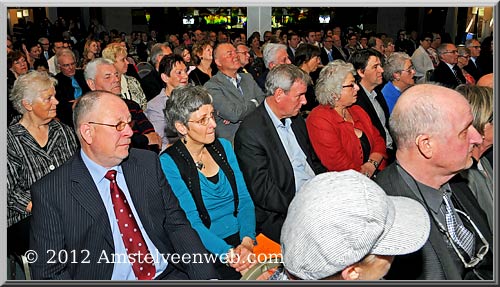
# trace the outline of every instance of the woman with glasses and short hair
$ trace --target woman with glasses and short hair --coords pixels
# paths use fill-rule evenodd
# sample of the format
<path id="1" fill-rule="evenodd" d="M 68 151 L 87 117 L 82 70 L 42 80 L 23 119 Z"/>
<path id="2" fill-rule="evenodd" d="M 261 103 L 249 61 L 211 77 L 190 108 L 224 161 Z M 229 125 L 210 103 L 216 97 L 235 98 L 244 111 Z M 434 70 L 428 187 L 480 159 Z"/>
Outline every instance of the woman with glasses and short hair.
<path id="1" fill-rule="evenodd" d="M 309 115 L 306 122 L 308 132 L 312 145 L 322 164 L 330 171 L 341 171 L 351 169 L 358 171 L 369 177 L 373 177 L 374 173 L 385 168 L 387 155 L 385 142 L 378 130 L 372 123 L 368 114 L 358 105 L 353 105 L 356 101 L 359 87 L 356 83 L 354 76 L 355 71 L 352 64 L 339 60 L 335 60 L 324 67 L 320 74 L 316 87 L 316 97 L 320 105 L 313 109 Z"/>
<path id="2" fill-rule="evenodd" d="M 416 73 L 410 57 L 405 52 L 395 52 L 386 59 L 383 76 L 387 82 L 382 89 L 382 93 L 387 103 L 390 115 L 397 100 L 403 91 L 414 84 L 414 77 Z"/>
<path id="3" fill-rule="evenodd" d="M 457 65 L 461 70 L 466 80 L 466 84 L 473 85 L 477 82 L 476 81 L 472 75 L 467 72 L 463 67 L 467 66 L 470 58 L 470 49 L 462 46 L 458 46 L 460 47 L 457 47 L 458 54 L 458 58 Z"/>
<path id="4" fill-rule="evenodd" d="M 181 139 L 168 148 L 159 158 L 164 172 L 192 226 L 198 233 L 206 249 L 222 259 L 232 258 L 238 255 L 240 259 L 226 265 L 224 261 L 216 261 L 215 266 L 221 278 L 238 280 L 245 271 L 252 266 L 253 262 L 249 261 L 247 257 L 252 256 L 255 237 L 255 216 L 254 205 L 248 191 L 230 142 L 221 138 L 216 138 L 215 133 L 216 125 L 212 98 L 202 86 L 187 86 L 174 89 L 166 104 L 165 115 L 169 128 L 176 130 Z"/>
<path id="5" fill-rule="evenodd" d="M 489 149 L 493 147 L 494 132 L 493 119 L 493 89 L 488 87 L 483 87 L 479 86 L 462 84 L 455 89 L 468 100 L 471 107 L 474 118 L 472 124 L 477 131 L 481 134 L 483 141 L 479 144 L 474 145 L 472 152 L 473 164 L 469 169 L 463 170 L 460 174 L 467 179 L 469 187 L 477 199 L 480 205 L 486 214 L 491 230 L 493 230 L 494 217 L 493 184 L 493 167 L 487 158 L 483 156 Z"/>
<path id="6" fill-rule="evenodd" d="M 415 76 L 417 83 L 422 83 L 426 81 L 426 75 L 430 70 L 434 70 L 434 66 L 431 54 L 429 54 L 428 50 L 430 47 L 433 40 L 433 34 L 428 32 L 420 35 L 419 38 L 420 45 L 411 56 L 411 60 L 415 68 L 416 73 Z"/>

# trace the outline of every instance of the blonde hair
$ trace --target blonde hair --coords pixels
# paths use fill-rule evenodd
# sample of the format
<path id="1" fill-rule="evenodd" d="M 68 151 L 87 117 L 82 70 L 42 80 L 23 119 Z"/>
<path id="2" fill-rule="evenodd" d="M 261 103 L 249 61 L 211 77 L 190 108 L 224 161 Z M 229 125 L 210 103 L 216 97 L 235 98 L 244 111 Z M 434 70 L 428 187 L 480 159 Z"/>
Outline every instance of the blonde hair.
<path id="1" fill-rule="evenodd" d="M 106 47 L 102 52 L 102 57 L 110 60 L 114 62 L 116 62 L 116 56 L 120 54 L 126 56 L 127 54 L 127 50 L 119 43 L 111 43 L 106 46 Z"/>

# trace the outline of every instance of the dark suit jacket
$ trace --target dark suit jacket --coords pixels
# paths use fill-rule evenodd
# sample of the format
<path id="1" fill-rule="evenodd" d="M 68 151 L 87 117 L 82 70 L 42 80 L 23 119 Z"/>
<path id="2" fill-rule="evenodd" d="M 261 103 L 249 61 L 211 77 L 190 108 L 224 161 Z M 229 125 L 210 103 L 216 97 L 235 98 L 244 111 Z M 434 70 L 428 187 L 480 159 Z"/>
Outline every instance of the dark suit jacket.
<path id="1" fill-rule="evenodd" d="M 78 151 L 75 155 L 64 164 L 34 184 L 31 189 L 33 205 L 30 238 L 30 248 L 36 251 L 39 256 L 37 261 L 31 265 L 33 279 L 96 280 L 110 280 L 112 275 L 113 264 L 97 263 L 102 252 L 110 256 L 115 250 L 107 212 L 93 180 Z M 148 235 L 158 250 L 164 254 L 207 253 L 198 235 L 192 228 L 169 185 L 165 177 L 156 154 L 150 151 L 131 149 L 129 157 L 121 164 L 135 208 Z M 194 279 L 218 278 L 212 264 L 175 264 L 169 261 L 167 269 L 157 277 L 167 279 L 177 278 Z M 75 254 L 75 262 L 89 261 L 89 264 L 64 264 L 60 263 L 46 264 L 52 257 L 46 250 L 55 250 L 56 254 L 62 250 L 66 250 L 68 254 Z"/>
<path id="2" fill-rule="evenodd" d="M 281 228 L 287 213 L 288 207 L 295 194 L 295 181 L 292 167 L 278 134 L 263 104 L 261 104 L 257 109 L 245 118 L 236 134 L 234 143 L 235 151 L 249 191 L 255 204 L 256 214 L 257 233 L 263 233 L 268 237 L 276 242 L 280 242 Z M 307 157 L 308 162 L 316 174 L 327 171 L 321 164 L 310 143 L 304 120 L 299 116 L 292 118 L 291 126 L 299 144 Z"/>
<path id="3" fill-rule="evenodd" d="M 334 60 L 340 59 L 346 61 L 346 63 L 349 59 L 349 51 L 343 47 L 340 48 L 344 53 L 346 57 L 347 58 L 344 58 L 339 50 L 334 45 L 332 48 L 332 55 Z"/>
<path id="4" fill-rule="evenodd" d="M 321 53 L 320 55 L 321 63 L 324 67 L 325 66 L 330 62 L 328 58 L 328 55 L 325 49 L 323 48 L 321 48 Z M 331 53 L 332 51 L 332 58 L 333 56 L 333 49 L 335 49 L 336 48 L 332 48 Z M 334 57 L 333 59 L 335 59 Z"/>
<path id="5" fill-rule="evenodd" d="M 162 80 L 159 73 L 154 68 L 150 73 L 145 76 L 144 78 L 140 79 L 140 83 L 146 97 L 147 101 L 149 101 L 153 98 L 157 96 L 165 86 L 165 84 Z"/>
<path id="6" fill-rule="evenodd" d="M 73 121 L 72 116 L 73 110 L 72 108 L 73 102 L 69 102 L 75 100 L 74 95 L 74 87 L 73 89 L 71 78 L 67 77 L 60 71 L 55 77 L 58 81 L 58 83 L 55 88 L 56 88 L 56 99 L 60 102 L 57 106 L 57 116 L 60 120 L 62 122 L 71 127 L 73 127 Z M 91 90 L 90 89 L 85 80 L 83 70 L 77 69 L 74 77 L 82 90 L 82 95 Z"/>
<path id="7" fill-rule="evenodd" d="M 472 60 L 470 58 L 468 63 L 464 68 L 464 70 L 468 72 L 475 80 L 477 82 L 483 74 L 478 66 L 476 66 Z"/>
<path id="8" fill-rule="evenodd" d="M 456 254 L 447 241 L 448 239 L 438 229 L 431 216 L 431 230 L 429 238 L 422 249 L 416 252 L 406 255 L 400 256 L 396 256 L 389 272 L 385 278 L 399 280 L 461 280 L 474 278 L 471 270 L 464 270 L 463 266 Z M 481 274 L 488 274 L 492 277 L 492 248 L 496 248 L 492 244 L 492 234 L 489 228 L 486 217 L 469 188 L 459 177 L 455 177 L 450 182 L 450 186 L 452 190 L 452 198 L 455 208 L 460 209 L 468 214 L 490 244 L 490 251 L 480 264 L 478 268 Z M 401 176 L 397 169 L 395 162 L 379 173 L 376 179 L 377 183 L 383 188 L 388 195 L 395 196 L 405 196 L 419 201 L 424 207 L 426 206 L 421 199 L 420 195 L 415 194 Z M 482 245 L 482 241 L 476 236 L 476 252 Z"/>
<path id="9" fill-rule="evenodd" d="M 457 75 L 458 77 L 461 81 L 461 83 L 458 82 L 450 68 L 449 68 L 445 62 L 441 61 L 440 61 L 438 65 L 435 69 L 432 75 L 430 80 L 436 82 L 443 84 L 443 85 L 452 89 L 455 89 L 458 85 L 462 83 L 466 83 L 466 80 L 462 73 L 460 69 L 457 69 Z"/>
<path id="10" fill-rule="evenodd" d="M 384 141 L 386 141 L 386 134 L 384 126 L 389 130 L 389 123 L 388 121 L 390 116 L 388 107 L 382 92 L 378 87 L 375 90 L 377 94 L 376 100 L 379 102 L 384 112 L 386 118 L 386 122 L 382 123 L 376 112 L 376 111 L 368 96 L 363 89 L 359 83 L 360 88 L 357 93 L 357 100 L 355 104 L 363 108 L 368 115 L 369 115 L 372 122 L 379 131 L 381 136 L 383 137 Z"/>
<path id="11" fill-rule="evenodd" d="M 287 46 L 287 50 L 288 56 L 292 64 L 293 62 L 294 64 L 295 58 L 294 54 L 293 52 L 289 46 Z"/>

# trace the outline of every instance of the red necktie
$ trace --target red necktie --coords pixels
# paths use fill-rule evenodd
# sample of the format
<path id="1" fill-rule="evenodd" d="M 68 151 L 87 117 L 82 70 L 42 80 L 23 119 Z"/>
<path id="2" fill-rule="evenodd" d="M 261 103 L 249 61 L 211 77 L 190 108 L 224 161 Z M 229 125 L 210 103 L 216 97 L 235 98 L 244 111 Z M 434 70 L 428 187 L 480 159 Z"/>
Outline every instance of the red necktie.
<path id="1" fill-rule="evenodd" d="M 110 181 L 110 189 L 113 207 L 117 221 L 128 256 L 131 262 L 134 273 L 139 280 L 151 280 L 155 275 L 156 271 L 153 260 L 133 214 L 127 201 L 125 196 L 115 180 L 116 174 L 116 170 L 109 170 L 104 177 Z"/>

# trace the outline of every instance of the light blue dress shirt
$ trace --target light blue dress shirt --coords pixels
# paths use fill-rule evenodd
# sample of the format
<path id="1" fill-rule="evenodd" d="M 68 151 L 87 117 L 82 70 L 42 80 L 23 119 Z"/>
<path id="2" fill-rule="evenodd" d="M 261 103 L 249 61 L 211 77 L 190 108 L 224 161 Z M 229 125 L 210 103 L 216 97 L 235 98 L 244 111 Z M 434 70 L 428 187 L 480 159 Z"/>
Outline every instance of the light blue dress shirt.
<path id="1" fill-rule="evenodd" d="M 115 261 L 111 280 L 135 280 L 137 279 L 130 263 L 123 259 L 128 258 L 113 208 L 110 191 L 110 181 L 104 177 L 108 169 L 104 168 L 93 161 L 81 149 L 81 156 L 98 190 L 107 212 L 112 232 L 115 249 Z M 166 269 L 168 263 L 162 256 L 148 236 L 136 211 L 127 186 L 121 166 L 115 166 L 109 170 L 117 170 L 116 179 L 118 185 L 124 194 L 135 218 L 149 250 L 155 261 L 156 273 L 154 277 L 156 277 Z M 104 254 L 111 262 L 113 259 L 113 254 Z M 105 256 L 101 256 L 103 264 L 107 264 Z"/>
<path id="2" fill-rule="evenodd" d="M 299 191 L 302 185 L 314 177 L 315 173 L 307 161 L 307 157 L 300 146 L 291 127 L 291 118 L 285 118 L 285 126 L 270 108 L 264 99 L 264 103 L 266 110 L 270 117 L 287 154 L 293 169 L 296 191 Z"/>

